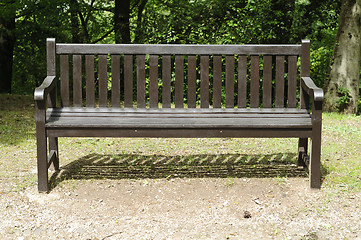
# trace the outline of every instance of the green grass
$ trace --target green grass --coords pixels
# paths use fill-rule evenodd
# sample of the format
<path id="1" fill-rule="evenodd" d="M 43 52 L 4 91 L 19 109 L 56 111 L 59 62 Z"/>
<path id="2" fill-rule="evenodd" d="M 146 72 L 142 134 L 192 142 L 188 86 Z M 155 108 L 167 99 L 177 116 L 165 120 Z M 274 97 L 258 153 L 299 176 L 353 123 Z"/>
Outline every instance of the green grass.
<path id="1" fill-rule="evenodd" d="M 94 173 L 106 178 L 117 174 L 114 178 L 145 178 L 154 175 L 165 178 L 182 177 L 199 177 L 214 176 L 225 177 L 225 185 L 231 185 L 233 178 L 242 176 L 237 173 L 244 171 L 244 177 L 269 177 L 277 179 L 283 179 L 291 176 L 295 169 L 297 145 L 297 139 L 170 139 L 162 138 L 140 139 L 92 138 L 60 138 L 59 142 L 61 165 L 68 170 L 77 166 L 82 170 L 75 175 L 69 175 L 67 179 L 74 178 L 80 174 L 88 174 L 79 177 L 84 179 L 89 178 L 98 179 L 86 171 L 99 167 L 99 172 Z M 36 149 L 34 104 L 31 96 L 10 95 L 0 94 L 0 184 L 7 191 L 19 190 L 36 184 Z M 323 188 L 330 188 L 345 191 L 357 191 L 361 189 L 361 117 L 336 114 L 332 113 L 323 113 L 322 150 Z M 286 167 L 276 168 L 281 165 Z"/>

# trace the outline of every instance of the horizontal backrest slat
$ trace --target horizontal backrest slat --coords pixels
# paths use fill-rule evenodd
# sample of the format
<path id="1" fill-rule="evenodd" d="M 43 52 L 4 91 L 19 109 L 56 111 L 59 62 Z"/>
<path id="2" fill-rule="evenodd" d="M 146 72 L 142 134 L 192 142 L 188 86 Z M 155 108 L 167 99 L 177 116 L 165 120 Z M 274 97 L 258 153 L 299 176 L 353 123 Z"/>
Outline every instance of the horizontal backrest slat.
<path id="1" fill-rule="evenodd" d="M 140 55 L 144 54 L 165 55 L 299 55 L 301 52 L 301 45 L 283 45 L 279 44 L 275 45 L 200 45 L 156 44 L 56 44 L 56 53 L 59 54 L 129 54 Z"/>

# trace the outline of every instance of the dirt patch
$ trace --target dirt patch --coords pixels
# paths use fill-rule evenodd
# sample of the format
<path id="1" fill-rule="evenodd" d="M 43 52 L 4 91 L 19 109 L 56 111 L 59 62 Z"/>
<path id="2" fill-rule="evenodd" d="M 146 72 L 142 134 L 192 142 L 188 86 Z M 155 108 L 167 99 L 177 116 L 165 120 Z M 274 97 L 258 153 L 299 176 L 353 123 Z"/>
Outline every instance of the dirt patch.
<path id="1" fill-rule="evenodd" d="M 361 227 L 360 194 L 337 193 L 324 188 L 320 191 L 309 190 L 307 178 L 275 178 L 269 179 L 247 178 L 193 178 L 151 179 L 145 178 L 136 180 L 127 179 L 111 180 L 66 180 L 47 194 L 39 194 L 34 186 L 26 188 L 24 191 L 1 194 L 0 207 L 2 214 L 0 218 L 0 234 L 3 239 L 361 239 Z"/>

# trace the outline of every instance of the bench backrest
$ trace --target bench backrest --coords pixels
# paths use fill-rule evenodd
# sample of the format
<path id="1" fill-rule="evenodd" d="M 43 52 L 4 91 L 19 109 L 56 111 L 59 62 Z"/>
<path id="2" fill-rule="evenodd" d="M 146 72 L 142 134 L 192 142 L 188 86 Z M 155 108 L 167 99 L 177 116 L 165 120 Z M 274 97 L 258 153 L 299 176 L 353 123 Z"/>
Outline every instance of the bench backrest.
<path id="1" fill-rule="evenodd" d="M 97 107 L 172 108 L 194 108 L 198 105 L 202 108 L 232 108 L 236 107 L 241 108 L 272 108 L 294 108 L 298 107 L 297 92 L 299 76 L 305 77 L 309 76 L 310 68 L 310 44 L 308 40 L 303 40 L 301 45 L 177 45 L 121 44 L 63 44 L 55 43 L 55 39 L 47 39 L 47 76 L 60 76 L 60 88 L 61 106 L 66 107 Z M 300 75 L 298 69 L 298 60 L 300 64 Z"/>

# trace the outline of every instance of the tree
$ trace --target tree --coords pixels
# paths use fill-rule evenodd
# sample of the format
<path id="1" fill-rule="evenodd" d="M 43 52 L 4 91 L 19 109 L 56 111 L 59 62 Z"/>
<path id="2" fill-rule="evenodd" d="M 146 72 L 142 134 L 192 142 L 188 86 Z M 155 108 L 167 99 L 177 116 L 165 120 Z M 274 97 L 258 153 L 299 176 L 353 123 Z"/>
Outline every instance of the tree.
<path id="1" fill-rule="evenodd" d="M 325 82 L 324 88 L 325 92 L 325 101 L 324 108 L 329 111 L 337 111 L 347 113 L 357 113 L 359 92 L 360 71 L 361 57 L 361 5 L 361 0 L 343 0 L 342 3 L 341 10 L 340 21 L 335 43 L 334 51 L 334 55 L 329 77 Z"/>
<path id="2" fill-rule="evenodd" d="M 130 12 L 130 0 L 115 0 L 114 15 L 114 20 L 115 38 L 115 42 L 118 43 L 129 43 L 131 42 L 130 37 L 130 28 L 129 24 Z"/>
<path id="3" fill-rule="evenodd" d="M 15 1 L 11 0 L 9 1 L 5 1 L 0 4 L 1 9 L 0 14 L 0 93 L 11 93 L 12 68 L 13 64 L 13 54 L 15 42 Z"/>

